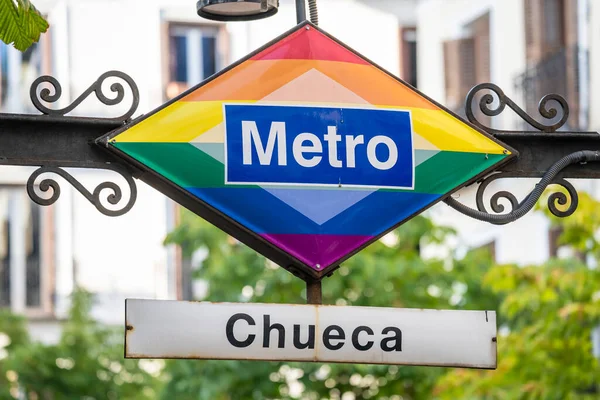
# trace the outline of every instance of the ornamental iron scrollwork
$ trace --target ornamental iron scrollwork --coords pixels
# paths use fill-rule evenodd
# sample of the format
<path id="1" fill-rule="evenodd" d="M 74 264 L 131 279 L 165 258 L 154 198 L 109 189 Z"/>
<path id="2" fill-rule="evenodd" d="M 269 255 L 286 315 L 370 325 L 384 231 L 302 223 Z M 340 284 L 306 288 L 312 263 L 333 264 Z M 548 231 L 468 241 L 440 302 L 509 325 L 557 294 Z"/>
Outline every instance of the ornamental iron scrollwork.
<path id="1" fill-rule="evenodd" d="M 502 225 L 513 222 L 522 217 L 530 211 L 541 197 L 548 186 L 555 184 L 563 187 L 568 193 L 554 192 L 548 196 L 548 206 L 551 213 L 559 217 L 571 216 L 578 206 L 578 195 L 572 184 L 562 178 L 557 178 L 558 174 L 568 166 L 576 163 L 595 162 L 600 161 L 600 151 L 593 151 L 585 150 L 576 152 L 564 157 L 551 166 L 531 192 L 519 203 L 514 195 L 507 191 L 501 191 L 494 194 L 490 200 L 490 206 L 495 213 L 502 213 L 506 207 L 499 203 L 500 199 L 508 200 L 512 207 L 510 212 L 503 214 L 491 214 L 486 210 L 483 197 L 486 189 L 493 181 L 503 178 L 515 177 L 509 173 L 495 173 L 487 177 L 481 182 L 476 194 L 477 209 L 470 208 L 451 197 L 445 199 L 446 204 L 458 211 L 470 217 L 497 225 Z M 569 205 L 566 210 L 559 208 Z"/>
<path id="2" fill-rule="evenodd" d="M 560 191 L 551 193 L 548 197 L 548 207 L 551 213 L 558 217 L 566 217 L 572 215 L 578 207 L 578 193 L 571 183 L 563 178 L 554 178 L 547 186 L 557 185 L 562 187 L 566 190 L 567 194 Z M 476 193 L 476 201 L 477 209 L 482 212 L 487 213 L 484 197 L 486 190 L 491 183 L 499 179 L 512 178 L 516 178 L 515 174 L 508 172 L 496 172 L 484 178 L 480 183 Z M 511 207 L 511 211 L 515 210 L 519 205 L 517 198 L 511 193 L 507 191 L 500 191 L 493 194 L 489 201 L 490 206 L 493 212 L 498 213 L 504 213 L 505 207 L 499 201 L 503 199 L 509 202 Z M 568 205 L 566 210 L 561 208 Z"/>
<path id="3" fill-rule="evenodd" d="M 497 85 L 490 83 L 485 83 L 474 86 L 469 92 L 466 99 L 466 116 L 470 122 L 485 131 L 492 133 L 511 132 L 504 130 L 500 130 L 489 127 L 480 122 L 473 111 L 473 104 L 478 93 L 483 91 L 487 92 L 479 98 L 479 108 L 484 115 L 491 117 L 501 114 L 507 106 L 526 122 L 539 131 L 547 133 L 551 133 L 555 132 L 565 124 L 569 116 L 569 107 L 567 101 L 561 96 L 557 94 L 550 94 L 542 97 L 538 105 L 539 112 L 543 118 L 550 120 L 554 119 L 560 114 L 560 120 L 552 124 L 545 124 L 537 121 L 530 116 L 504 93 Z M 549 102 L 554 101 L 558 104 L 560 111 L 555 107 L 550 107 Z M 498 103 L 495 107 L 491 106 L 496 102 Z"/>
<path id="4" fill-rule="evenodd" d="M 61 192 L 60 186 L 58 182 L 51 178 L 46 178 L 41 180 L 38 185 L 35 184 L 36 179 L 41 175 L 45 173 L 52 173 L 60 176 L 70 184 L 78 191 L 103 214 L 109 216 L 120 216 L 128 212 L 134 206 L 137 196 L 137 188 L 134 180 L 129 173 L 116 167 L 107 165 L 106 169 L 116 172 L 125 179 L 130 189 L 130 194 L 129 199 L 124 206 L 116 209 L 109 209 L 103 205 L 101 197 L 104 190 L 108 190 L 109 192 L 105 199 L 111 205 L 118 205 L 123 199 L 123 193 L 121 188 L 116 183 L 106 181 L 101 183 L 91 192 L 87 189 L 76 179 L 64 169 L 56 167 L 43 166 L 36 170 L 29 178 L 27 182 L 27 192 L 30 198 L 36 203 L 43 206 L 47 206 L 55 203 L 60 196 Z M 35 190 L 36 185 L 43 193 L 51 191 L 51 195 L 47 198 L 41 197 Z"/>
<path id="5" fill-rule="evenodd" d="M 99 101 L 108 106 L 113 106 L 121 103 L 125 97 L 125 88 L 123 84 L 117 81 L 112 83 L 109 88 L 113 95 L 107 96 L 103 91 L 103 85 L 105 81 L 111 78 L 116 78 L 125 81 L 132 93 L 132 103 L 128 111 L 117 117 L 103 119 L 108 121 L 123 122 L 127 121 L 135 112 L 139 104 L 139 91 L 137 86 L 133 79 L 128 75 L 119 71 L 108 71 L 102 75 L 76 99 L 67 107 L 60 109 L 51 109 L 42 104 L 40 99 L 48 103 L 54 103 L 58 101 L 62 94 L 62 88 L 58 80 L 51 76 L 42 76 L 36 79 L 32 84 L 30 88 L 30 97 L 32 102 L 36 109 L 46 115 L 53 116 L 63 116 L 72 111 L 79 105 L 93 92 L 94 92 Z M 41 87 L 48 83 L 53 90 L 47 87 Z"/>

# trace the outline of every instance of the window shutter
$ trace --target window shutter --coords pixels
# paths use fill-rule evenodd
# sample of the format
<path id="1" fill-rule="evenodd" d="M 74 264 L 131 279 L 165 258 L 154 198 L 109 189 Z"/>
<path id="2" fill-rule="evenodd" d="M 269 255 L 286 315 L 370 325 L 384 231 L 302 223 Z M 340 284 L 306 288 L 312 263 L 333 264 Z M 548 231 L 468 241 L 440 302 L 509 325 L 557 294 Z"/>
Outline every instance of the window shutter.
<path id="1" fill-rule="evenodd" d="M 444 42 L 444 49 L 445 77 L 446 97 L 446 101 L 449 108 L 453 110 L 463 110 L 465 97 L 468 92 L 476 83 L 475 49 L 473 37 Z"/>
<path id="2" fill-rule="evenodd" d="M 417 86 L 417 62 L 416 58 L 417 56 L 416 27 L 402 27 L 399 29 L 400 33 L 400 77 L 406 82 L 415 87 Z"/>
<path id="3" fill-rule="evenodd" d="M 575 45 L 577 41 L 576 14 L 577 7 L 577 0 L 524 0 L 525 33 L 526 39 L 526 54 L 527 60 L 530 64 L 534 64 L 538 63 L 545 58 L 557 52 L 568 45 Z"/>
<path id="4" fill-rule="evenodd" d="M 454 109 L 456 104 L 457 99 L 459 96 L 459 82 L 460 78 L 458 74 L 459 69 L 458 50 L 458 41 L 448 41 L 443 43 L 444 67 L 445 88 L 446 94 L 446 104 L 449 108 Z"/>
<path id="5" fill-rule="evenodd" d="M 541 60 L 543 51 L 542 46 L 542 28 L 543 24 L 542 11 L 542 0 L 524 0 L 525 33 L 526 41 L 526 58 L 528 63 L 535 64 Z"/>
<path id="6" fill-rule="evenodd" d="M 490 66 L 490 26 L 489 15 L 487 12 L 485 15 L 477 19 L 471 24 L 474 41 L 475 78 L 475 84 L 479 83 L 488 82 L 491 80 Z"/>
<path id="7" fill-rule="evenodd" d="M 564 0 L 563 6 L 564 22 L 564 41 L 563 45 L 565 49 L 565 67 L 566 89 L 564 94 L 570 106 L 571 116 L 569 120 L 569 126 L 574 129 L 581 129 L 586 127 L 579 126 L 580 100 L 579 83 L 579 69 L 580 65 L 578 43 L 577 6 L 577 0 Z"/>
<path id="8" fill-rule="evenodd" d="M 554 53 L 564 47 L 565 43 L 563 9 L 564 11 L 563 0 L 543 0 L 543 19 L 542 30 L 543 34 L 542 43 L 542 57 L 545 57 Z"/>

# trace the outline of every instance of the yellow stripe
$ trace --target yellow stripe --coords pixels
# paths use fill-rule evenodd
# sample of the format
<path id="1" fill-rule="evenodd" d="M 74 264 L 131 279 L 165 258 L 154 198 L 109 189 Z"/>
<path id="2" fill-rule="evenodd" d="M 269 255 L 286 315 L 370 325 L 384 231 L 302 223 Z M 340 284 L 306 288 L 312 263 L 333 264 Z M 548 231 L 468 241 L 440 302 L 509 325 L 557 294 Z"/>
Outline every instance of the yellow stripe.
<path id="1" fill-rule="evenodd" d="M 210 129 L 223 122 L 222 101 L 210 101 L 206 102 L 176 102 L 166 108 L 142 121 L 114 138 L 118 142 L 189 142 Z"/>
<path id="2" fill-rule="evenodd" d="M 442 151 L 471 152 L 491 154 L 500 154 L 504 153 L 505 149 L 495 142 L 456 118 L 441 110 L 430 110 L 411 108 L 413 131 L 421 136 Z"/>
<path id="3" fill-rule="evenodd" d="M 126 130 L 114 139 L 118 142 L 221 142 L 220 130 L 217 126 L 223 122 L 223 116 L 222 107 L 223 103 L 258 103 L 251 101 L 225 101 L 177 102 Z M 434 146 L 443 151 L 473 152 L 493 154 L 502 154 L 505 149 L 466 124 L 441 110 L 433 110 L 417 108 L 409 108 L 378 105 L 374 108 L 401 109 L 410 111 L 412 116 L 413 131 Z M 293 102 L 263 102 L 267 104 L 298 104 Z M 302 105 L 335 105 L 331 103 L 305 103 Z M 415 147 L 420 149 L 419 141 L 415 141 Z M 354 105 L 363 108 L 368 108 L 368 105 Z M 211 137 L 202 138 L 204 132 Z M 348 104 L 334 104 L 342 106 L 353 106 Z"/>

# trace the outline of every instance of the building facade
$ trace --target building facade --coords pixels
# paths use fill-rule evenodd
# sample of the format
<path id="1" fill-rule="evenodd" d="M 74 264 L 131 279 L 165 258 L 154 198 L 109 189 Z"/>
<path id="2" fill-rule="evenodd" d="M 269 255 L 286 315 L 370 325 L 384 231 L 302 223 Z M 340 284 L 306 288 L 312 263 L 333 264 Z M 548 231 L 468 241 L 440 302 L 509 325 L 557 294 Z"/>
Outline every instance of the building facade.
<path id="1" fill-rule="evenodd" d="M 505 0 L 501 1 L 435 0 L 420 0 L 417 5 L 418 81 L 419 89 L 436 100 L 463 115 L 465 97 L 470 88 L 479 83 L 491 82 L 497 85 L 512 99 L 537 120 L 543 121 L 537 109 L 539 100 L 546 94 L 557 93 L 565 97 L 570 107 L 570 117 L 563 130 L 600 130 L 600 121 L 595 111 L 600 105 L 596 90 L 600 80 L 592 72 L 599 67 L 600 41 L 599 29 L 600 3 L 587 0 Z M 556 231 L 550 227 L 548 220 L 538 212 L 532 212 L 518 221 L 504 226 L 495 226 L 465 217 L 441 204 L 431 211 L 439 222 L 457 227 L 459 235 L 458 242 L 466 247 L 489 246 L 499 263 L 537 264 L 568 250 L 558 248 Z M 487 206 L 489 210 L 489 196 L 501 190 L 509 190 L 522 200 L 538 180 L 522 179 L 505 179 L 497 181 L 488 188 Z M 534 130 L 507 107 L 502 114 L 487 121 L 494 129 Z M 576 187 L 597 197 L 599 193 L 595 181 L 574 181 Z M 475 188 L 466 188 L 458 193 L 459 200 L 474 206 Z"/>

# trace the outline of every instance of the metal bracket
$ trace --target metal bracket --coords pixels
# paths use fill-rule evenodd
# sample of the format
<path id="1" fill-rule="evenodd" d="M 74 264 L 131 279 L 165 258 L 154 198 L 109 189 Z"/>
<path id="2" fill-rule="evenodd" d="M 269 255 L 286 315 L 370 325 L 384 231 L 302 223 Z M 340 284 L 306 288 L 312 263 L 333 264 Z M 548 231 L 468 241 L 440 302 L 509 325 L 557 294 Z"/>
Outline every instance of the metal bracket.
<path id="1" fill-rule="evenodd" d="M 139 91 L 137 85 L 129 75 L 119 71 L 109 71 L 103 74 L 76 99 L 67 107 L 60 109 L 51 109 L 43 105 L 40 99 L 46 102 L 51 103 L 57 102 L 60 98 L 62 94 L 62 89 L 60 84 L 53 76 L 42 76 L 36 79 L 32 84 L 30 88 L 30 98 L 34 106 L 41 112 L 46 115 L 57 116 L 63 116 L 72 111 L 79 105 L 94 91 L 99 101 L 106 105 L 111 106 L 119 104 L 124 100 L 125 94 L 125 89 L 120 82 L 115 82 L 110 85 L 110 91 L 117 94 L 113 98 L 107 97 L 103 92 L 103 83 L 110 78 L 117 78 L 125 81 L 131 90 L 133 99 L 131 106 L 128 111 L 120 116 L 111 118 L 102 118 L 106 121 L 125 122 L 135 113 L 139 104 Z M 48 83 L 52 86 L 54 93 L 47 87 L 41 87 Z"/>
<path id="2" fill-rule="evenodd" d="M 47 178 L 43 179 L 39 184 L 39 189 L 43 192 L 47 192 L 51 187 L 52 191 L 50 198 L 42 198 L 35 190 L 35 180 L 41 175 L 45 173 L 52 173 L 61 176 L 77 190 L 104 215 L 111 216 L 119 216 L 128 212 L 133 206 L 137 198 L 137 188 L 135 182 L 129 173 L 117 167 L 113 166 L 105 168 L 112 170 L 118 173 L 126 180 L 130 190 L 129 199 L 125 205 L 118 209 L 110 209 L 104 206 L 101 201 L 101 195 L 104 190 L 109 190 L 110 194 L 106 197 L 106 201 L 112 205 L 118 205 L 123 198 L 122 190 L 116 183 L 107 181 L 101 183 L 94 189 L 93 193 L 89 191 L 77 180 L 73 176 L 63 169 L 56 167 L 51 167 L 43 166 L 35 171 L 29 178 L 27 182 L 27 192 L 32 201 L 40 205 L 47 206 L 56 202 L 60 196 L 61 191 L 58 183 L 55 179 Z"/>
<path id="3" fill-rule="evenodd" d="M 50 109 L 41 102 L 54 103 L 60 99 L 62 92 L 61 84 L 52 76 L 42 76 L 34 81 L 30 89 L 30 95 L 33 105 L 44 115 L 0 114 L 0 165 L 40 166 L 27 180 L 27 191 L 31 199 L 39 205 L 51 205 L 60 197 L 60 185 L 56 180 L 47 178 L 39 182 L 39 190 L 46 192 L 52 188 L 51 196 L 45 199 L 35 191 L 35 181 L 42 173 L 53 173 L 62 177 L 78 191 L 102 213 L 108 216 L 116 216 L 123 215 L 133 207 L 137 197 L 137 189 L 133 176 L 139 176 L 139 171 L 95 145 L 95 140 L 127 122 L 135 112 L 139 104 L 139 90 L 131 77 L 119 71 L 110 71 L 103 74 L 74 101 L 67 107 L 60 109 Z M 123 206 L 111 210 L 101 203 L 101 195 L 104 190 L 110 190 L 105 200 L 112 205 L 117 205 L 123 201 L 123 193 L 119 185 L 113 182 L 102 182 L 91 193 L 74 177 L 62 168 L 79 168 L 111 170 L 121 175 L 126 181 L 129 188 L 129 199 Z M 93 92 L 100 102 L 108 106 L 114 106 L 123 102 L 126 91 L 125 87 L 119 80 L 108 86 L 113 95 L 108 96 L 102 91 L 109 79 L 123 80 L 131 93 L 132 104 L 125 113 L 116 117 L 104 118 L 73 117 L 64 115 L 70 113 Z M 48 83 L 52 88 L 44 87 Z"/>
<path id="4" fill-rule="evenodd" d="M 562 96 L 555 94 L 546 95 L 539 102 L 538 109 L 541 116 L 550 122 L 544 123 L 535 120 L 514 102 L 496 85 L 489 83 L 476 85 L 468 94 L 466 100 L 466 114 L 469 121 L 519 151 L 520 155 L 514 162 L 509 163 L 480 180 L 476 195 L 477 209 L 473 209 L 450 197 L 445 200 L 446 204 L 465 215 L 494 224 L 506 224 L 517 220 L 531 210 L 549 185 L 556 184 L 566 189 L 568 196 L 562 192 L 553 192 L 548 198 L 548 207 L 552 214 L 561 217 L 571 216 L 578 206 L 578 195 L 574 186 L 564 178 L 581 178 L 600 179 L 600 163 L 593 163 L 600 161 L 600 134 L 596 132 L 579 132 L 557 131 L 567 123 L 569 115 L 568 103 Z M 484 194 L 489 185 L 499 178 L 543 177 L 530 194 L 520 203 L 511 192 L 504 190 L 493 194 L 490 199 L 491 210 L 496 214 L 489 213 L 485 207 Z M 529 131 L 512 131 L 495 129 L 484 124 L 478 120 L 472 109 L 478 95 L 482 91 L 486 92 L 479 98 L 479 110 L 488 117 L 498 116 L 508 106 L 529 125 L 537 130 Z M 511 210 L 503 214 L 505 207 L 499 203 L 500 198 L 510 202 Z M 561 110 L 549 106 L 553 100 Z M 568 206 L 563 211 L 556 206 Z"/>

